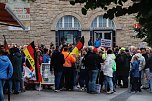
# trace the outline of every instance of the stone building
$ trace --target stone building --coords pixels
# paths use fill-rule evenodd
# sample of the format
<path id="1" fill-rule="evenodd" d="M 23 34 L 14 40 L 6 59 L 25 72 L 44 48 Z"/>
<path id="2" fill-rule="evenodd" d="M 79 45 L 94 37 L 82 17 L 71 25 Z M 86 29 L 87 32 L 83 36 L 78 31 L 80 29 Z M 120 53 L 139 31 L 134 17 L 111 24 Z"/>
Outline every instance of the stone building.
<path id="1" fill-rule="evenodd" d="M 85 45 L 87 45 L 87 43 L 91 36 L 95 41 L 98 37 L 108 39 L 112 40 L 112 46 L 127 46 L 134 45 L 138 46 L 140 39 L 136 39 L 132 37 L 135 33 L 134 34 L 133 27 L 134 23 L 136 23 L 133 15 L 128 15 L 120 17 L 114 18 L 113 20 L 105 19 L 103 17 L 104 12 L 103 10 L 99 8 L 95 10 L 92 10 L 88 11 L 87 15 L 83 15 L 80 8 L 84 6 L 82 4 L 70 5 L 69 1 L 63 0 L 37 0 L 34 2 L 30 2 L 30 30 L 10 30 L 9 31 L 8 26 L 0 25 L 0 42 L 3 43 L 3 39 L 2 35 L 5 35 L 7 39 L 8 43 L 16 43 L 20 45 L 22 45 L 32 42 L 30 41 L 35 41 L 36 44 L 44 44 L 49 46 L 50 42 L 52 42 L 56 45 L 59 45 L 63 40 L 69 43 L 75 44 L 80 37 L 80 36 L 84 36 L 85 38 Z M 0 2 L 6 3 L 10 0 L 1 0 Z M 130 5 L 131 1 L 125 4 Z M 16 2 L 19 0 L 14 0 L 12 1 Z"/>

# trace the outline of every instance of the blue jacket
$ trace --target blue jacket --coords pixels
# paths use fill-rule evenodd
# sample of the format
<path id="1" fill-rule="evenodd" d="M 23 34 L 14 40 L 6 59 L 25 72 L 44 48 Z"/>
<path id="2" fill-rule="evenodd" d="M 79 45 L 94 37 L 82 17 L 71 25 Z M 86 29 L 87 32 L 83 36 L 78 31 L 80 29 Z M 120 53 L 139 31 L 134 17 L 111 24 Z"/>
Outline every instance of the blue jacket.
<path id="1" fill-rule="evenodd" d="M 50 59 L 51 60 L 49 55 L 45 54 L 43 54 L 42 61 L 42 63 L 49 63 Z"/>
<path id="2" fill-rule="evenodd" d="M 131 77 L 139 77 L 140 76 L 139 71 L 139 63 L 141 63 L 137 60 L 136 60 L 130 64 L 132 65 L 131 72 Z"/>
<path id="3" fill-rule="evenodd" d="M 101 46 L 101 40 L 96 40 L 94 44 L 94 47 L 97 48 Z"/>
<path id="4" fill-rule="evenodd" d="M 0 55 L 0 79 L 7 79 L 11 78 L 13 73 L 13 69 L 12 64 L 7 56 L 2 55 L 1 57 Z"/>

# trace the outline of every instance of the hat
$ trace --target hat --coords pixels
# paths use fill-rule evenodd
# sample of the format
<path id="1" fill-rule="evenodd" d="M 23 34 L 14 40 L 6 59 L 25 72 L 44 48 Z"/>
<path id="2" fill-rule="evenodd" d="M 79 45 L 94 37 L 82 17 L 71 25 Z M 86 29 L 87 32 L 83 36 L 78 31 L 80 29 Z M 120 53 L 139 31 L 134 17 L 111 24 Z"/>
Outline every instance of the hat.
<path id="1" fill-rule="evenodd" d="M 94 53 L 97 53 L 98 51 L 97 47 L 96 49 L 95 47 L 93 50 Z"/>
<path id="2" fill-rule="evenodd" d="M 137 57 L 140 58 L 142 57 L 142 54 L 140 53 L 138 53 L 134 55 Z"/>
<path id="3" fill-rule="evenodd" d="M 119 50 L 123 51 L 127 50 L 123 47 Z"/>

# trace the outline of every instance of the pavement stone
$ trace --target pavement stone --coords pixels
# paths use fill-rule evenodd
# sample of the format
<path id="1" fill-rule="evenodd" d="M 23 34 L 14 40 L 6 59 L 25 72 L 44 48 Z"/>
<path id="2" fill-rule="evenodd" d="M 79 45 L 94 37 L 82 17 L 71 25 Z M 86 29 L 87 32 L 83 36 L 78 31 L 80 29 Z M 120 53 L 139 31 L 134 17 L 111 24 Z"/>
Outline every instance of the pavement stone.
<path id="1" fill-rule="evenodd" d="M 97 94 L 89 94 L 85 92 L 75 91 L 62 91 L 58 93 L 51 90 L 34 91 L 27 91 L 23 93 L 21 93 L 18 95 L 11 95 L 11 101 L 152 101 L 152 94 L 147 91 L 144 91 L 140 93 L 133 94 L 129 93 L 128 89 L 121 89 L 123 88 L 119 89 L 121 88 L 117 89 L 115 93 L 113 94 L 109 94 L 109 95 L 105 93 Z M 5 96 L 5 101 L 7 101 L 7 96 Z"/>

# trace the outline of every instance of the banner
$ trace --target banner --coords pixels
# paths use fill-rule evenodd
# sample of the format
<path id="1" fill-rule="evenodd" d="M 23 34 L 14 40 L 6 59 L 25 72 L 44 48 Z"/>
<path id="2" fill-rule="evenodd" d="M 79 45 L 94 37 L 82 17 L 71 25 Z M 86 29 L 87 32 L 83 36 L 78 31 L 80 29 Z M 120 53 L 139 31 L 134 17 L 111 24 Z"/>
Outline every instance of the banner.
<path id="1" fill-rule="evenodd" d="M 101 39 L 101 47 L 112 47 L 112 40 L 106 39 Z"/>
<path id="2" fill-rule="evenodd" d="M 24 74 L 24 78 L 27 78 L 31 80 L 36 80 L 35 75 L 35 71 L 31 71 L 27 66 L 23 66 Z"/>

